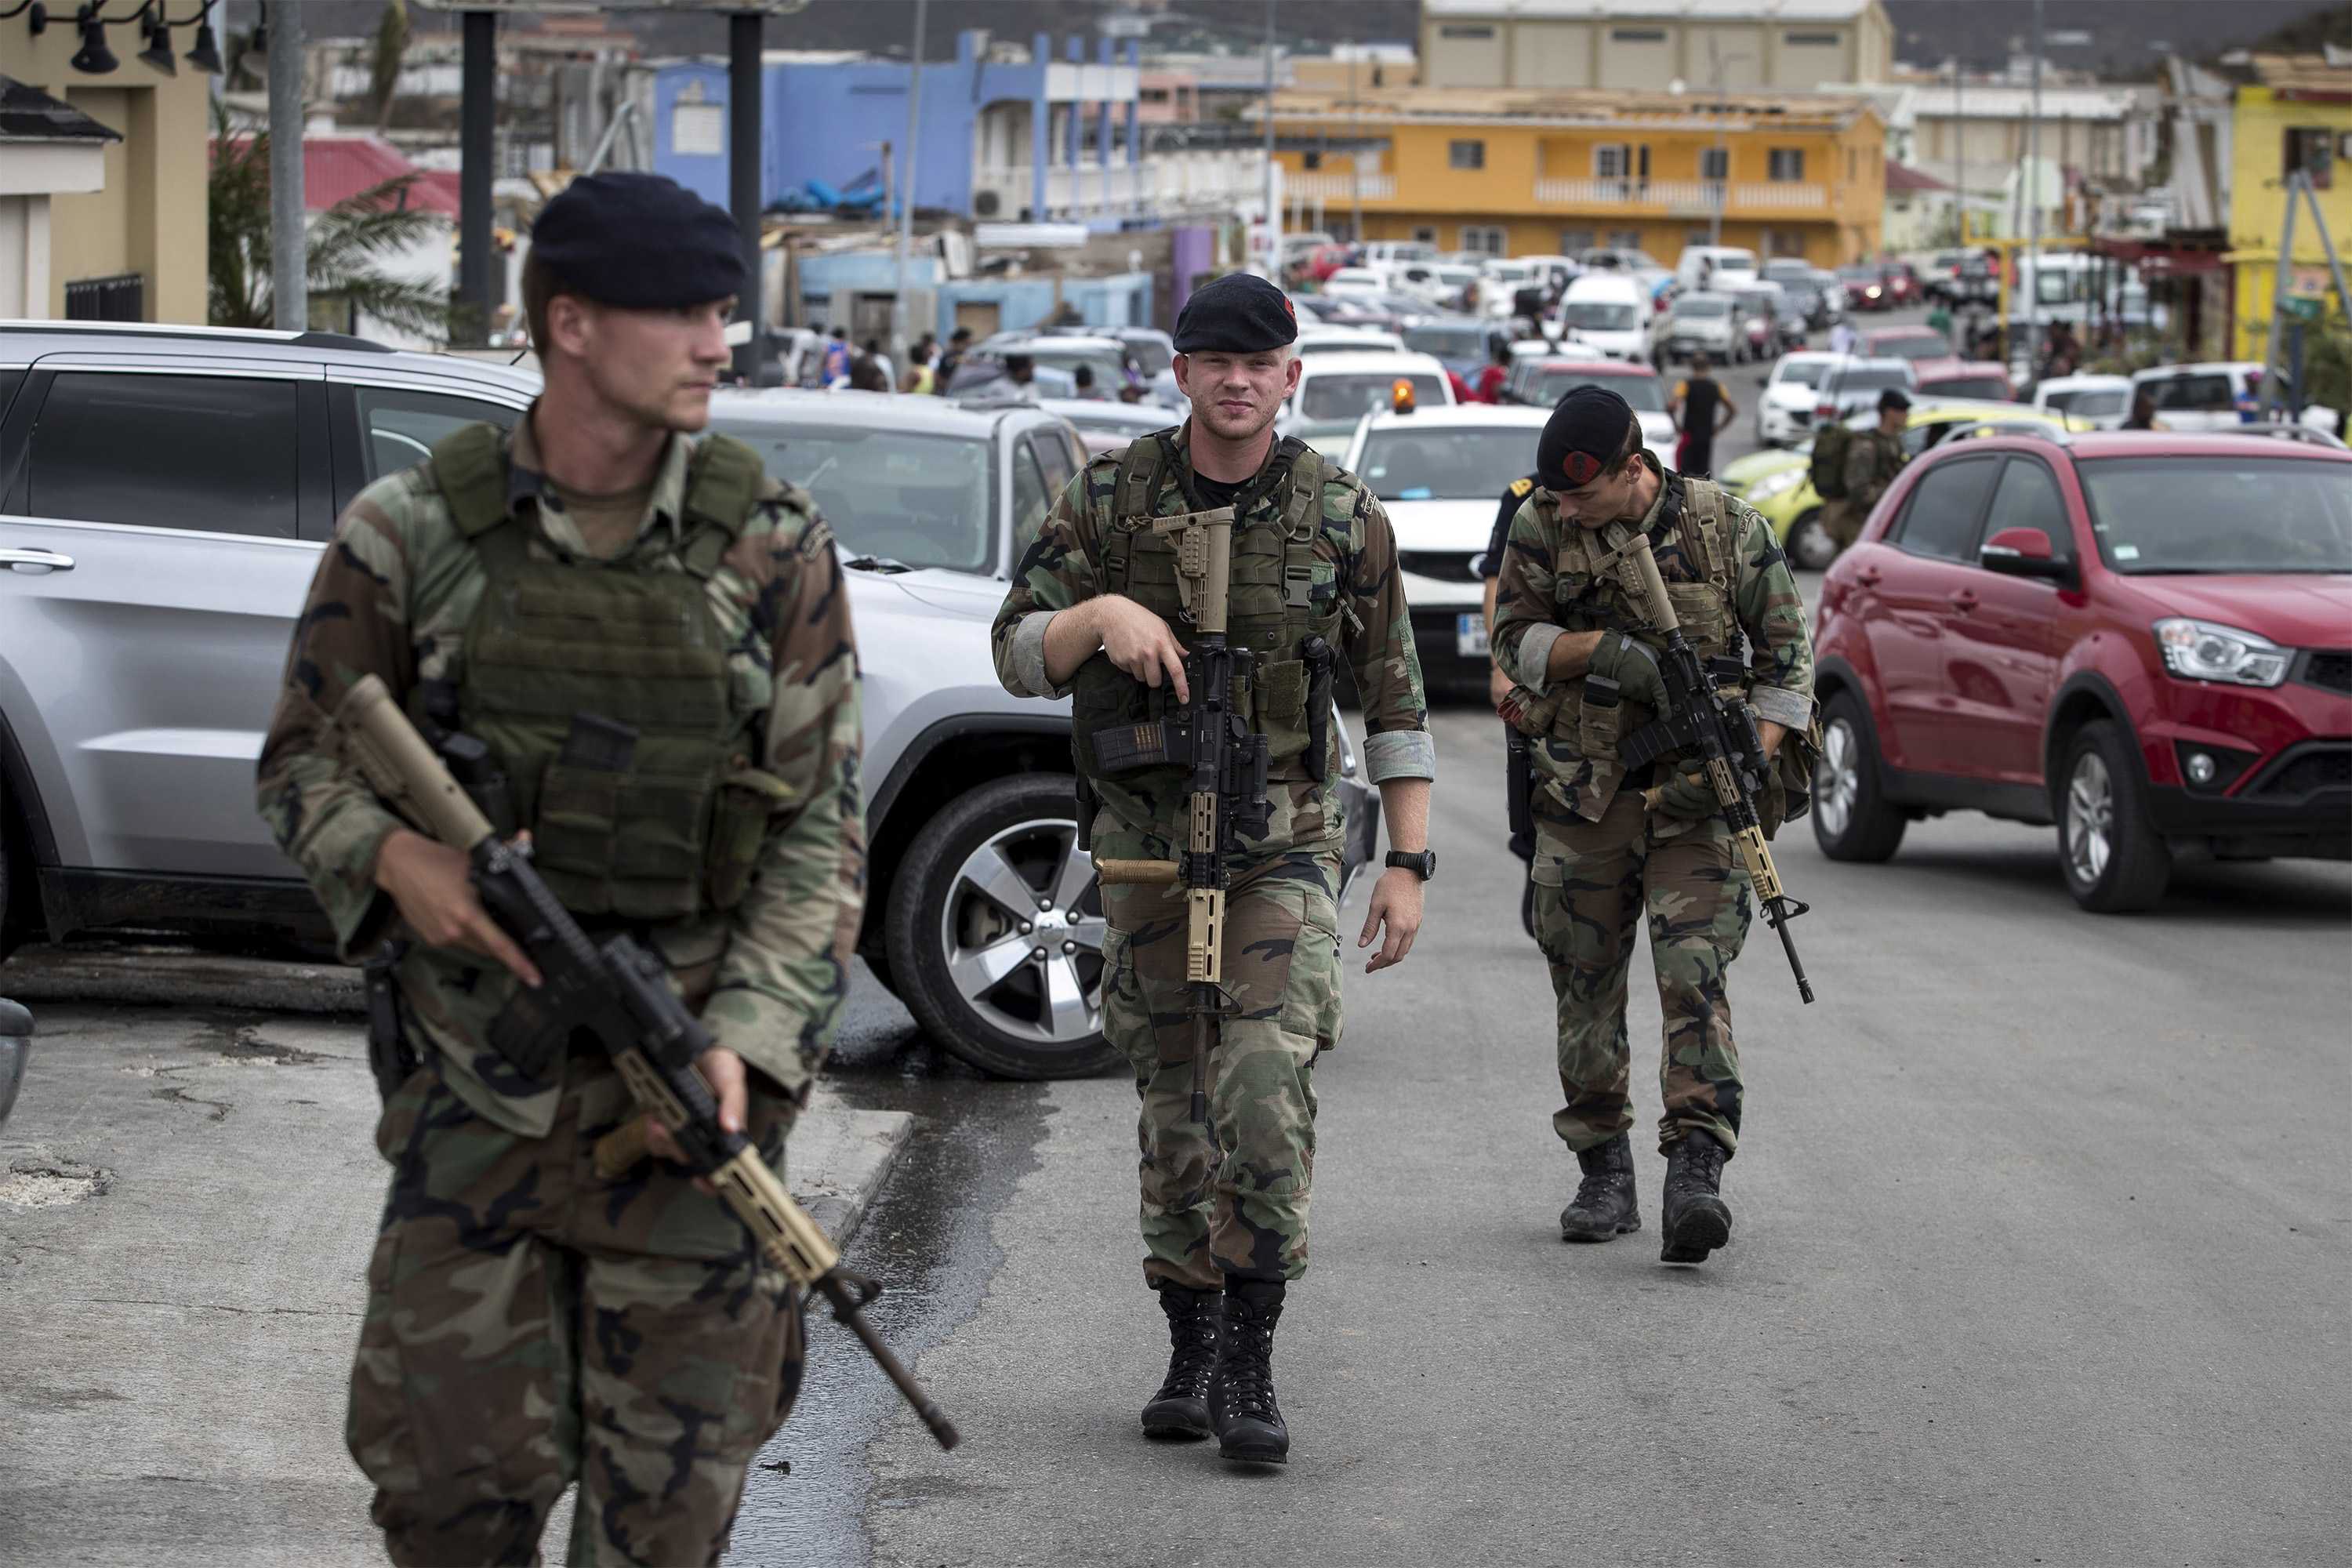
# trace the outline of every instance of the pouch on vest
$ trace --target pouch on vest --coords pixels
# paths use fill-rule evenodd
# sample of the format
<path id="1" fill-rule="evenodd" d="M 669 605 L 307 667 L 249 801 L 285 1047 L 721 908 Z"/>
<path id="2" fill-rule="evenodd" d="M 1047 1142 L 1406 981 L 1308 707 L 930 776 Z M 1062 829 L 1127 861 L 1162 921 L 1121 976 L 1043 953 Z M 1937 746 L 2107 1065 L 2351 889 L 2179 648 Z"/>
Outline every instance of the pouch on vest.
<path id="1" fill-rule="evenodd" d="M 1574 744 L 1581 756 L 1595 762 L 1615 760 L 1627 715 L 1618 682 L 1590 672 L 1583 679 L 1583 692 Z"/>

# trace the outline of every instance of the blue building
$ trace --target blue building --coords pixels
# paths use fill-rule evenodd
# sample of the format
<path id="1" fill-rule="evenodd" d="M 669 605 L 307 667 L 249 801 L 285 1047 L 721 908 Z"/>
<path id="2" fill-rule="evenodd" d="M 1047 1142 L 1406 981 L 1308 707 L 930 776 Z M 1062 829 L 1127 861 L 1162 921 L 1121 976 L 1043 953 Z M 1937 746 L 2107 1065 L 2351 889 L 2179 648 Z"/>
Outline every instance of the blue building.
<path id="1" fill-rule="evenodd" d="M 1038 34 L 1025 58 L 1002 59 L 983 31 L 960 33 L 955 60 L 924 65 L 914 158 L 907 160 L 908 65 L 853 55 L 772 51 L 764 57 L 761 190 L 763 205 L 773 205 L 814 180 L 839 191 L 883 175 L 885 147 L 890 149 L 890 184 L 911 163 L 913 204 L 982 221 L 1082 221 L 1100 229 L 1156 221 L 1158 184 L 1142 165 L 1138 124 L 1138 45 L 1129 40 L 1120 59 L 1103 39 L 1087 61 L 1083 39 L 1067 38 L 1062 60 L 1054 60 L 1049 35 Z M 654 168 L 722 205 L 728 202 L 728 71 L 718 62 L 687 61 L 659 67 L 654 81 Z"/>

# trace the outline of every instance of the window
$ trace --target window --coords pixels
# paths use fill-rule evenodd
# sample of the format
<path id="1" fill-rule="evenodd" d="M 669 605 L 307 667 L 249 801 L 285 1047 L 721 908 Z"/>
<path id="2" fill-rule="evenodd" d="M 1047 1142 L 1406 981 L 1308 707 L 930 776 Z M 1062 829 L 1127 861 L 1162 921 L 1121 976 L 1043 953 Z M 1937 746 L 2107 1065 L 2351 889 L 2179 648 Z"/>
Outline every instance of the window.
<path id="1" fill-rule="evenodd" d="M 1769 149 L 1768 158 L 1768 178 L 1774 182 L 1801 182 L 1804 178 L 1804 154 L 1802 149 Z"/>
<path id="2" fill-rule="evenodd" d="M 724 156 L 726 150 L 726 106 L 680 100 L 673 106 L 671 121 L 671 149 L 675 154 L 695 156 Z"/>
<path id="3" fill-rule="evenodd" d="M 1318 150 L 1308 150 L 1302 153 L 1302 168 L 1307 171 L 1317 171 L 1322 167 L 1322 153 Z"/>
<path id="4" fill-rule="evenodd" d="M 1784 32 L 1783 46 L 1793 47 L 1839 47 L 1843 42 L 1842 35 L 1836 32 L 1792 31 Z"/>
<path id="5" fill-rule="evenodd" d="M 2331 189 L 2333 158 L 2335 151 L 2333 132 L 2326 127 L 2287 127 L 2284 132 L 2283 174 L 2291 174 L 2298 171 L 2306 172 L 2315 189 Z"/>
<path id="6" fill-rule="evenodd" d="M 2231 410 L 2234 406 L 2228 375 L 2217 374 L 2189 374 L 2150 379 L 2143 384 L 2152 395 L 2154 405 L 2158 411 L 2173 410 L 2213 413 Z"/>
<path id="7" fill-rule="evenodd" d="M 297 385 L 291 380 L 67 372 L 56 375 L 27 447 L 27 510 L 35 516 L 293 539 L 297 535 Z"/>
<path id="8" fill-rule="evenodd" d="M 512 407 L 447 395 L 376 387 L 353 388 L 362 436 L 362 462 L 366 482 L 415 466 L 428 457 L 432 447 L 445 436 L 468 424 L 488 421 L 509 430 L 521 416 Z"/>
<path id="9" fill-rule="evenodd" d="M 26 374 L 20 370 L 0 370 L 0 416 L 5 416 L 16 393 Z"/>
<path id="10" fill-rule="evenodd" d="M 1444 25 L 1439 28 L 1440 37 L 1482 40 L 1491 40 L 1495 36 L 1495 28 L 1490 26 L 1466 25 Z"/>
<path id="11" fill-rule="evenodd" d="M 2063 561 L 2072 559 L 2071 531 L 2063 500 L 2052 472 L 2038 461 L 2014 458 L 2008 462 L 1995 489 L 1983 532 L 1987 539 L 2007 528 L 2026 528 L 2039 531 L 2048 539 L 2053 559 Z"/>
<path id="12" fill-rule="evenodd" d="M 1768 228 L 1764 235 L 1764 247 L 1768 256 L 1802 258 L 1805 252 L 1805 234 L 1802 230 L 1783 228 Z"/>
<path id="13" fill-rule="evenodd" d="M 1042 433 L 1034 438 L 1035 453 L 1049 497 L 1058 498 L 1077 470 L 1068 448 L 1056 433 Z"/>
<path id="14" fill-rule="evenodd" d="M 1563 228 L 1559 234 L 1559 252 L 1569 257 L 1579 257 L 1584 251 L 1595 247 L 1597 231 L 1580 228 Z"/>
<path id="15" fill-rule="evenodd" d="M 1412 231 L 1412 241 L 1417 244 L 1433 247 L 1437 237 L 1437 229 L 1433 226 L 1417 226 Z"/>
<path id="16" fill-rule="evenodd" d="M 1593 150 L 1593 173 L 1597 179 L 1622 179 L 1631 177 L 1633 172 L 1633 156 L 1631 145 L 1625 143 L 1598 144 Z"/>
<path id="17" fill-rule="evenodd" d="M 1461 232 L 1463 250 L 1498 258 L 1504 255 L 1507 247 L 1506 230 L 1499 226 L 1465 226 Z"/>
<path id="18" fill-rule="evenodd" d="M 1640 251 L 1644 237 L 1640 229 L 1609 230 L 1607 243 L 1610 247 L 1623 251 Z"/>
<path id="19" fill-rule="evenodd" d="M 1664 43 L 1668 36 L 1664 28 L 1634 27 L 1618 27 L 1612 30 L 1612 41 L 1619 43 Z"/>
<path id="20" fill-rule="evenodd" d="M 1727 148 L 1707 148 L 1701 151 L 1699 163 L 1699 175 L 1702 180 L 1720 182 L 1728 179 L 1729 156 Z"/>
<path id="21" fill-rule="evenodd" d="M 1953 561 L 1969 560 L 1976 539 L 1976 529 L 1998 462 L 1988 459 L 1942 463 L 1919 479 L 1904 513 L 1891 539 L 1909 553 Z"/>
<path id="22" fill-rule="evenodd" d="M 1484 167 L 1485 142 L 1481 140 L 1455 140 L 1449 142 L 1449 167 L 1457 170 L 1478 170 Z"/>

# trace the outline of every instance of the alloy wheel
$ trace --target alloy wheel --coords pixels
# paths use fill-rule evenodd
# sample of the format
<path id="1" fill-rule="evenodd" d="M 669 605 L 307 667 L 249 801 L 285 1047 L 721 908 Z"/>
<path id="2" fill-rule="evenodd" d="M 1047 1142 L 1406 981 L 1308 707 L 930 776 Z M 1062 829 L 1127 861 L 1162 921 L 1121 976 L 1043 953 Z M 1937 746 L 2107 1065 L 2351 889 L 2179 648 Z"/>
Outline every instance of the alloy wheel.
<path id="1" fill-rule="evenodd" d="M 1852 821 L 1859 789 L 1859 742 L 1851 724 L 1842 719 L 1833 721 L 1824 732 L 1822 748 L 1813 780 L 1814 810 L 1821 815 L 1821 830 L 1832 839 L 1842 837 Z"/>
<path id="2" fill-rule="evenodd" d="M 2104 760 L 2095 752 L 2086 752 L 2078 761 L 2068 784 L 2065 847 L 2069 871 L 2079 886 L 2095 888 L 2105 872 L 2112 854 L 2115 803 L 2113 783 Z"/>
<path id="3" fill-rule="evenodd" d="M 982 842 L 957 869 L 942 909 L 940 936 L 950 981 L 971 1007 L 1004 1034 L 1044 1044 L 1071 1045 L 1100 1031 L 1105 921 L 1090 855 L 1078 844 L 1076 822 L 1065 819 L 1021 822 Z"/>

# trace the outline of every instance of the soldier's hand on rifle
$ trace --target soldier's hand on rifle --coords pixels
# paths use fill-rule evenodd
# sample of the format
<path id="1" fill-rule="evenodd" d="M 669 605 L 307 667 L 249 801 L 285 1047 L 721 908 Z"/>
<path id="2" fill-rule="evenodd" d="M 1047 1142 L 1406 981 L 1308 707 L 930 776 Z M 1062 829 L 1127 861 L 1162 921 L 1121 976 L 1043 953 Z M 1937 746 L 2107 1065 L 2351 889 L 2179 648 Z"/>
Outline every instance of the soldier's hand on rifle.
<path id="1" fill-rule="evenodd" d="M 730 1048 L 713 1046 L 696 1058 L 696 1067 L 709 1087 L 717 1102 L 719 1125 L 727 1131 L 740 1133 L 745 1131 L 748 1110 L 748 1072 L 740 1058 Z M 684 1158 L 667 1130 L 650 1113 L 646 1118 L 646 1142 L 651 1152 L 674 1163 L 684 1163 Z M 696 1184 L 706 1192 L 712 1191 L 708 1182 L 698 1178 Z"/>
<path id="2" fill-rule="evenodd" d="M 1655 709 L 1666 706 L 1666 694 L 1662 673 L 1655 655 L 1650 647 L 1617 630 L 1603 631 L 1591 655 L 1589 668 L 1591 672 L 1617 682 L 1623 695 Z"/>
<path id="3" fill-rule="evenodd" d="M 1163 669 L 1180 701 L 1189 701 L 1189 685 L 1184 669 L 1184 652 L 1167 622 L 1158 615 L 1123 595 L 1108 595 L 1094 601 L 1104 651 L 1117 668 L 1154 689 L 1161 686 Z"/>
<path id="4" fill-rule="evenodd" d="M 539 987 L 542 976 L 526 954 L 490 918 L 473 885 L 466 854 L 408 828 L 397 828 L 383 840 L 375 861 L 374 883 L 392 897 L 403 919 L 426 946 L 463 949 L 500 963 L 530 987 Z"/>
<path id="5" fill-rule="evenodd" d="M 1366 973 L 1374 973 L 1402 962 L 1411 950 L 1423 919 L 1423 889 L 1420 877 L 1410 868 L 1392 868 L 1383 872 L 1374 888 L 1366 922 L 1358 941 L 1360 949 L 1370 943 L 1384 922 L 1387 930 L 1381 949 L 1367 962 Z"/>
<path id="6" fill-rule="evenodd" d="M 1656 791 L 1654 809 L 1659 815 L 1672 818 L 1696 820 L 1712 815 L 1722 805 L 1704 772 L 1685 771 Z"/>

